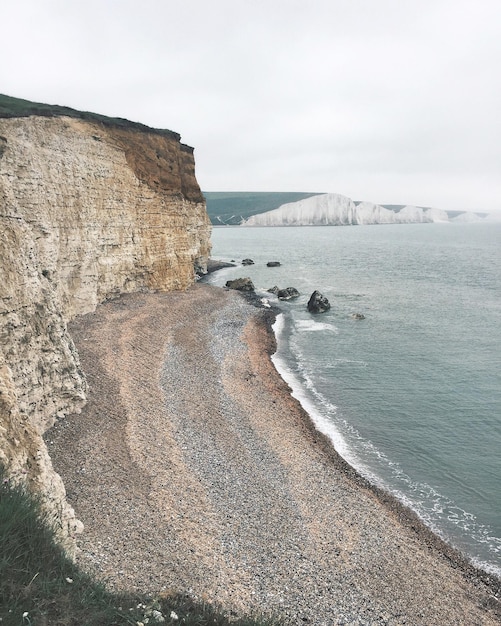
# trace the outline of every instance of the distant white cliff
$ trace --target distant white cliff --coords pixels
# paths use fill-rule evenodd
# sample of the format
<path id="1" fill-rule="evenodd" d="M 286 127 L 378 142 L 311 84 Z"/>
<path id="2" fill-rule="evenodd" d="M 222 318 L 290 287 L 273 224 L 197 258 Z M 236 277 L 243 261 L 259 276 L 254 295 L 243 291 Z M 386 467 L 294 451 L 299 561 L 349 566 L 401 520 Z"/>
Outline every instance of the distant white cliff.
<path id="1" fill-rule="evenodd" d="M 434 223 L 456 221 L 464 215 L 468 215 L 467 221 L 482 220 L 479 216 L 473 213 L 469 214 L 462 214 L 451 221 L 446 211 L 438 209 L 425 209 L 413 206 L 406 206 L 397 212 L 369 202 L 354 203 L 352 199 L 342 195 L 332 193 L 313 196 L 299 201 L 282 205 L 276 209 L 252 216 L 242 223 L 243 226 L 294 226 L 317 225 L 359 225 L 382 224 L 419 223 Z"/>
<path id="2" fill-rule="evenodd" d="M 501 212 L 491 212 L 493 213 L 489 213 L 486 217 L 485 220 L 489 222 L 497 222 L 495 223 L 501 222 Z"/>
<path id="3" fill-rule="evenodd" d="M 454 221 L 461 222 L 469 223 L 472 222 L 478 222 L 479 220 L 479 216 L 472 212 L 464 212 L 454 218 Z"/>

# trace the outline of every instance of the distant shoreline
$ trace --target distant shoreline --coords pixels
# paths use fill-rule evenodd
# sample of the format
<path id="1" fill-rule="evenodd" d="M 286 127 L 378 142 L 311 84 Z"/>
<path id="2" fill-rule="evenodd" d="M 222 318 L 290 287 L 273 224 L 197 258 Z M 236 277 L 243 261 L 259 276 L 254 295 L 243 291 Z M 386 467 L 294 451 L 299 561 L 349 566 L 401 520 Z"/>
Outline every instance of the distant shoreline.
<path id="1" fill-rule="evenodd" d="M 352 210 L 356 211 L 359 206 L 367 208 L 368 205 L 376 207 L 378 211 L 387 215 L 398 214 L 404 209 L 404 213 L 410 209 L 434 216 L 433 220 L 420 220 L 425 222 L 438 221 L 446 221 L 481 219 L 490 216 L 489 212 L 481 210 L 440 210 L 435 208 L 419 205 L 400 204 L 378 203 L 350 199 L 340 193 L 312 192 L 214 192 L 202 191 L 206 201 L 207 211 L 213 226 L 228 225 L 240 225 L 250 218 L 274 211 L 285 205 L 288 211 L 293 211 L 296 204 L 307 205 L 320 201 L 321 197 L 334 196 L 348 200 L 352 203 Z M 402 220 L 403 223 L 410 220 Z M 409 223 L 415 223 L 411 219 Z"/>

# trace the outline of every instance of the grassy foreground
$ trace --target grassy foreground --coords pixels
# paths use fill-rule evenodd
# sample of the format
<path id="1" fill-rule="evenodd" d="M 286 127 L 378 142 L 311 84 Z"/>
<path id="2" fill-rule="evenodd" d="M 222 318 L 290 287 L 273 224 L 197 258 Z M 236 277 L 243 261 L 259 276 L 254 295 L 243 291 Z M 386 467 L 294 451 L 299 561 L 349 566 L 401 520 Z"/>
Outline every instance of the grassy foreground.
<path id="1" fill-rule="evenodd" d="M 258 618 L 239 618 L 207 603 L 198 603 L 181 594 L 154 599 L 131 595 L 119 595 L 108 592 L 103 585 L 81 571 L 54 542 L 53 535 L 36 499 L 29 495 L 22 489 L 13 485 L 6 479 L 4 470 L 0 466 L 0 625 L 5 626 L 105 626 L 168 624 L 198 625 L 269 626 L 280 622 Z"/>

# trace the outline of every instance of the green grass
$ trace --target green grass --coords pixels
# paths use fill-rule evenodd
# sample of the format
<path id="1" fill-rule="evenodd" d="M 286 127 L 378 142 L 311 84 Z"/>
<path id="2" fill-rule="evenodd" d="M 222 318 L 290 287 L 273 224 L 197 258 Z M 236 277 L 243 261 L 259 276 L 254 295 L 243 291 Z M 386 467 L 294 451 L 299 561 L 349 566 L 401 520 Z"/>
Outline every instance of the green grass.
<path id="1" fill-rule="evenodd" d="M 0 626 L 113 626 L 162 623 L 192 626 L 214 625 L 219 626 L 271 626 L 279 621 L 260 618 L 237 617 L 209 604 L 197 602 L 182 594 L 156 599 L 132 595 L 119 595 L 108 592 L 103 585 L 79 569 L 54 542 L 53 533 L 36 499 L 20 488 L 13 485 L 6 479 L 4 469 L 0 467 Z M 155 618 L 155 611 L 162 615 L 166 621 L 160 622 Z"/>
<path id="2" fill-rule="evenodd" d="M 80 111 L 64 106 L 39 103 L 0 94 L 0 118 L 9 118 L 33 116 L 51 117 L 66 116 L 100 123 L 106 126 L 143 131 L 168 136 L 180 141 L 180 135 L 171 130 L 163 129 L 154 129 L 140 123 L 130 121 L 123 118 L 110 117 L 90 112 Z"/>

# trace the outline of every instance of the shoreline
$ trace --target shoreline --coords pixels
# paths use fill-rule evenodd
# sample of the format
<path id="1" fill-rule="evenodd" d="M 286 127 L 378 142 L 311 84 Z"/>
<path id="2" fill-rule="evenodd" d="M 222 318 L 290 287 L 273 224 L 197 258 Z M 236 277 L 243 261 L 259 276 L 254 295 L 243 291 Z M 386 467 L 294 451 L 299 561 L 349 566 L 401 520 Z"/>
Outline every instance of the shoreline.
<path id="1" fill-rule="evenodd" d="M 433 546 L 441 552 L 450 560 L 454 567 L 460 568 L 467 576 L 480 579 L 499 596 L 501 592 L 501 577 L 474 564 L 469 557 L 443 538 L 423 521 L 417 512 L 400 500 L 389 491 L 377 485 L 363 475 L 335 449 L 335 443 L 328 434 L 322 432 L 317 426 L 313 417 L 303 405 L 301 401 L 293 395 L 293 390 L 280 371 L 272 358 L 276 352 L 278 340 L 273 326 L 279 314 L 283 314 L 278 306 L 271 309 L 263 309 L 270 311 L 270 315 L 265 318 L 266 331 L 274 338 L 268 342 L 266 351 L 277 373 L 285 384 L 291 395 L 298 403 L 304 414 L 305 419 L 313 432 L 325 440 L 326 453 L 331 455 L 333 464 L 341 471 L 360 486 L 373 492 L 381 503 L 391 511 L 397 514 L 400 522 L 407 525 L 417 533 L 423 541 Z M 255 296 L 248 296 L 242 292 L 242 297 L 247 298 L 255 306 L 259 306 Z"/>
<path id="2" fill-rule="evenodd" d="M 250 306 L 245 297 L 208 285 L 197 285 L 185 293 L 126 295 L 73 322 L 71 330 L 90 384 L 89 402 L 80 415 L 66 417 L 45 435 L 55 467 L 65 482 L 69 500 L 87 529 L 79 541 L 80 565 L 105 579 L 110 588 L 140 590 L 158 594 L 181 590 L 241 613 L 263 610 L 282 616 L 291 623 L 338 624 L 498 624 L 494 595 L 500 581 L 476 568 L 425 526 L 415 513 L 359 475 L 334 449 L 331 441 L 316 428 L 270 360 L 276 344 L 272 328 L 275 312 Z"/>
<path id="3" fill-rule="evenodd" d="M 483 580 L 499 595 L 501 588 L 501 577 L 474 563 L 472 559 L 427 524 L 413 508 L 403 502 L 395 495 L 383 487 L 379 486 L 368 477 L 364 476 L 343 454 L 336 449 L 336 443 L 328 433 L 322 431 L 323 424 L 317 424 L 317 418 L 312 415 L 299 397 L 295 396 L 295 392 L 274 360 L 275 352 L 270 352 L 269 355 L 278 373 L 290 389 L 291 395 L 297 400 L 313 428 L 323 436 L 338 458 L 336 462 L 342 470 L 354 480 L 359 481 L 361 485 L 373 491 L 384 505 L 392 509 L 402 508 L 399 518 L 414 527 L 418 525 L 423 525 L 423 535 L 431 535 L 430 543 L 436 542 L 438 547 L 456 566 L 469 571 Z M 273 334 L 277 343 L 276 331 L 272 322 L 269 327 L 269 332 Z"/>

